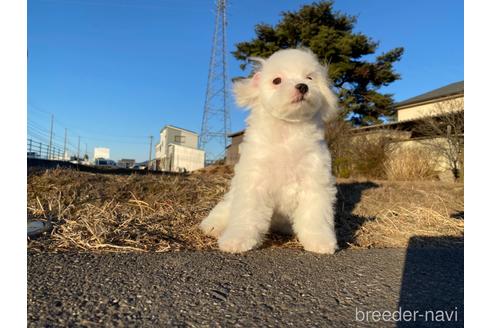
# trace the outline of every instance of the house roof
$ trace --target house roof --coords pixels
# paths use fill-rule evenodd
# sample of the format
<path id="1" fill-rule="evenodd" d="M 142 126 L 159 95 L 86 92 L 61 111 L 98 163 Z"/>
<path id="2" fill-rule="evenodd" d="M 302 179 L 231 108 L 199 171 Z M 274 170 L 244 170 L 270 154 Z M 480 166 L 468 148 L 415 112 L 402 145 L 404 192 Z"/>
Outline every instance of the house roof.
<path id="1" fill-rule="evenodd" d="M 410 127 L 414 125 L 417 120 L 406 120 L 402 121 L 399 121 L 382 123 L 366 126 L 354 127 L 350 130 L 353 132 L 358 133 L 358 132 L 374 130 L 388 128 L 400 128 L 405 129 Z"/>
<path id="2" fill-rule="evenodd" d="M 161 130 L 160 132 L 162 132 L 164 129 L 169 128 L 180 130 L 181 130 L 192 133 L 196 135 L 197 135 L 199 134 L 195 132 L 190 130 L 178 127 L 171 125 L 165 125 Z"/>
<path id="3" fill-rule="evenodd" d="M 232 138 L 233 137 L 238 136 L 242 134 L 244 134 L 245 130 L 240 130 L 242 131 L 238 131 L 233 133 L 228 134 L 227 136 Z"/>
<path id="4" fill-rule="evenodd" d="M 422 94 L 405 100 L 398 103 L 394 106 L 399 107 L 431 100 L 444 97 L 460 94 L 464 94 L 464 81 L 459 81 L 431 91 Z"/>

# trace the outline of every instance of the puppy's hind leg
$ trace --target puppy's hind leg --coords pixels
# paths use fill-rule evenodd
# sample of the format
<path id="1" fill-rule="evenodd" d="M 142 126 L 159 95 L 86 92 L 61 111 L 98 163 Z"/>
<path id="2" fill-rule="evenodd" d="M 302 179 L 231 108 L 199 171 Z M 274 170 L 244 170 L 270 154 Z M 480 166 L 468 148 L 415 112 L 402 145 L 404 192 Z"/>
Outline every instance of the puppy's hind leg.
<path id="1" fill-rule="evenodd" d="M 222 233 L 225 229 L 228 223 L 230 217 L 232 196 L 232 191 L 229 191 L 220 202 L 216 205 L 205 219 L 200 223 L 200 228 L 206 235 L 218 238 Z"/>

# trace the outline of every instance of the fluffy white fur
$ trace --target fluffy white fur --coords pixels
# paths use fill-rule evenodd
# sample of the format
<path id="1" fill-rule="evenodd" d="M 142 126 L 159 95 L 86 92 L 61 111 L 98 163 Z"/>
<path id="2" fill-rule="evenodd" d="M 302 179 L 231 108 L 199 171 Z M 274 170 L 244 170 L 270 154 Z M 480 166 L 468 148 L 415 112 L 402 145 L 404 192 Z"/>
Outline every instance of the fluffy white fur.
<path id="1" fill-rule="evenodd" d="M 276 52 L 266 60 L 256 58 L 261 64 L 260 70 L 251 78 L 235 82 L 234 89 L 238 105 L 251 109 L 240 153 L 240 159 L 236 166 L 230 190 L 199 226 L 207 234 L 218 238 L 219 249 L 228 252 L 244 252 L 260 245 L 265 234 L 271 229 L 286 233 L 294 232 L 305 249 L 313 252 L 331 254 L 338 248 L 334 226 L 334 205 L 336 198 L 335 180 L 331 173 L 331 157 L 324 139 L 323 122 L 336 114 L 337 101 L 329 86 L 326 70 L 308 49 L 289 49 Z M 303 95 L 299 89 L 298 84 L 305 84 L 309 90 Z M 277 78 L 281 78 L 281 83 L 272 83 Z"/>

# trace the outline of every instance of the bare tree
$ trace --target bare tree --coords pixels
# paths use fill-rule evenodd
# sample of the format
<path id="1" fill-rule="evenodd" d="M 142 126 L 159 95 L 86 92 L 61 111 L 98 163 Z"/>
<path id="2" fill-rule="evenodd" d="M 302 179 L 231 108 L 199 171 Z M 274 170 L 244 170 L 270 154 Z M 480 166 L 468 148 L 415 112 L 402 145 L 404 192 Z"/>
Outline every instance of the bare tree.
<path id="1" fill-rule="evenodd" d="M 342 115 L 339 116 L 325 124 L 325 139 L 331 152 L 333 157 L 338 157 L 350 144 L 350 139 L 352 135 L 352 131 L 353 127 L 350 123 L 346 121 Z"/>
<path id="2" fill-rule="evenodd" d="M 419 120 L 414 129 L 415 134 L 424 138 L 420 142 L 431 148 L 436 154 L 441 156 L 445 159 L 451 170 L 455 179 L 460 178 L 464 163 L 464 98 L 456 98 L 436 103 L 429 115 Z"/>
<path id="3" fill-rule="evenodd" d="M 349 122 L 345 121 L 343 116 L 339 115 L 338 117 L 325 124 L 325 139 L 330 150 L 332 158 L 332 170 L 334 175 L 338 177 L 348 177 L 350 174 L 350 161 L 346 150 L 350 149 L 350 140 L 352 136 L 352 126 Z"/>

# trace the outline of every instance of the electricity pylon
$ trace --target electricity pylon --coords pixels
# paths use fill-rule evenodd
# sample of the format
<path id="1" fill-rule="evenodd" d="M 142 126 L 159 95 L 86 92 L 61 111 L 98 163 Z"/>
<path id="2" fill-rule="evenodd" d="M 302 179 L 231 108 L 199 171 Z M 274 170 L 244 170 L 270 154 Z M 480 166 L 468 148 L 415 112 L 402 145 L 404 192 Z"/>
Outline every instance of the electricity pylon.
<path id="1" fill-rule="evenodd" d="M 228 82 L 226 52 L 226 0 L 217 0 L 216 4 L 215 23 L 211 56 L 210 60 L 207 85 L 206 96 L 202 120 L 201 132 L 199 139 L 199 148 L 204 149 L 206 153 L 206 161 L 209 163 L 225 156 L 225 150 L 228 143 L 228 138 L 227 136 L 230 132 L 230 117 L 228 105 Z"/>

